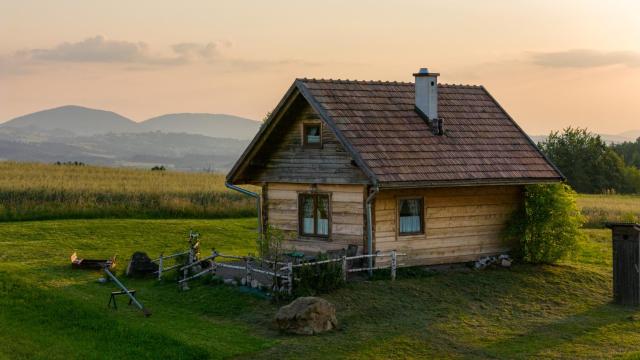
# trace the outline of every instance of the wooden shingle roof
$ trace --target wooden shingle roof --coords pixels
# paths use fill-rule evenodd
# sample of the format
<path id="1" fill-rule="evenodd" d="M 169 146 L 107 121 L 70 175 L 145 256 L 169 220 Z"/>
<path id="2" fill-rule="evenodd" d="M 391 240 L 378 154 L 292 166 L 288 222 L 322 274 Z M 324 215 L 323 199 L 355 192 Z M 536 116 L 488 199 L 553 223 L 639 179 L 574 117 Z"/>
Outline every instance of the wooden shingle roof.
<path id="1" fill-rule="evenodd" d="M 460 186 L 478 184 L 522 184 L 564 180 L 564 176 L 540 151 L 533 142 L 496 101 L 483 86 L 438 84 L 438 116 L 444 120 L 444 135 L 435 135 L 427 123 L 415 110 L 414 83 L 367 81 L 297 79 L 290 88 L 227 176 L 227 182 L 234 183 L 241 180 L 244 170 L 261 150 L 276 124 L 281 120 L 295 98 L 302 96 L 330 127 L 343 147 L 350 153 L 356 165 L 365 173 L 372 183 L 384 187 L 421 186 Z"/>
<path id="2" fill-rule="evenodd" d="M 530 139 L 482 86 L 438 84 L 438 114 L 444 121 L 445 135 L 434 135 L 424 119 L 415 111 L 414 83 L 331 80 L 297 79 L 297 87 L 312 105 L 344 138 L 381 185 L 421 183 L 434 185 L 452 183 L 492 183 L 554 181 L 562 180 L 563 176 L 542 154 Z"/>

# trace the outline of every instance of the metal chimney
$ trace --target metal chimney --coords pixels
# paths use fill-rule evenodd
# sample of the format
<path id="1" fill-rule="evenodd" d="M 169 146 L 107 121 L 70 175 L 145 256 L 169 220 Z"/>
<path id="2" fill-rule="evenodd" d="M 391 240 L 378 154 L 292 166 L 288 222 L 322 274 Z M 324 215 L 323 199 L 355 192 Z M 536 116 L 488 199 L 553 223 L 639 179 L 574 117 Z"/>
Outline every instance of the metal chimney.
<path id="1" fill-rule="evenodd" d="M 430 120 L 438 119 L 438 111 L 437 107 L 438 91 L 437 81 L 438 73 L 430 73 L 427 68 L 421 68 L 418 72 L 413 74 L 415 78 L 415 107 L 426 116 Z"/>

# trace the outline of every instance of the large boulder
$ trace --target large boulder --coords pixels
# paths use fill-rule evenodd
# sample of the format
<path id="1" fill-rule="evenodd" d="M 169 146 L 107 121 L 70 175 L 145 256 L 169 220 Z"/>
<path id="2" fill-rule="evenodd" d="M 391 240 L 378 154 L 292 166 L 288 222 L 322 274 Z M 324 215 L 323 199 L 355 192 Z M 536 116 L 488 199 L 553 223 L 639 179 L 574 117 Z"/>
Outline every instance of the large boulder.
<path id="1" fill-rule="evenodd" d="M 335 306 L 322 298 L 314 297 L 299 297 L 291 303 L 280 308 L 275 316 L 274 321 L 275 326 L 281 331 L 291 333 L 305 335 L 311 335 L 331 330 L 337 327 L 338 323 L 336 316 Z"/>
<path id="2" fill-rule="evenodd" d="M 135 252 L 132 256 L 131 261 L 130 261 L 126 270 L 126 275 L 130 277 L 144 277 L 153 275 L 158 269 L 158 265 L 151 261 L 147 254 L 143 252 Z"/>

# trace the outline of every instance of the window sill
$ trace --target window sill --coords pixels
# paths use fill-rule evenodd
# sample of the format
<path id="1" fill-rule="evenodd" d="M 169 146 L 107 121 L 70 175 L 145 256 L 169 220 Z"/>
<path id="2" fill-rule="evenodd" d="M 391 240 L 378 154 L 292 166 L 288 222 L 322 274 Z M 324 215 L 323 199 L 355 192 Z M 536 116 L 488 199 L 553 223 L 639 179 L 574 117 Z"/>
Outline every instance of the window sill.
<path id="1" fill-rule="evenodd" d="M 425 233 L 423 232 L 424 233 L 404 234 L 398 234 L 396 238 L 396 241 L 419 240 L 425 239 L 426 237 Z"/>
<path id="2" fill-rule="evenodd" d="M 322 236 L 304 235 L 300 235 L 295 239 L 293 241 L 314 242 L 321 242 L 325 243 L 327 242 L 331 242 L 331 240 L 329 236 Z"/>

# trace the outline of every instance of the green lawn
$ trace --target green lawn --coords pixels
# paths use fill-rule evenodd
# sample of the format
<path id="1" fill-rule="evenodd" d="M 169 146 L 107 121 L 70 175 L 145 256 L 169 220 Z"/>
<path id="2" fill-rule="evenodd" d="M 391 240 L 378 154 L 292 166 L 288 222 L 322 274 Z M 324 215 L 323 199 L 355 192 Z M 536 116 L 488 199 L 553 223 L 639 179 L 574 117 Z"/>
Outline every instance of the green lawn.
<path id="1" fill-rule="evenodd" d="M 584 230 L 588 236 L 573 259 L 559 266 L 537 266 L 519 265 L 510 270 L 498 269 L 481 271 L 461 270 L 422 276 L 401 277 L 394 283 L 387 280 L 353 283 L 325 298 L 336 304 L 341 327 L 339 331 L 315 337 L 284 336 L 270 329 L 270 320 L 278 306 L 228 287 L 195 282 L 189 292 L 179 292 L 175 283 L 124 279 L 129 286 L 138 290 L 138 296 L 154 313 L 146 319 L 135 308 L 122 305 L 117 312 L 107 308 L 108 295 L 114 286 L 97 283 L 98 273 L 71 271 L 68 258 L 73 250 L 86 257 L 107 257 L 117 252 L 123 259 L 141 248 L 151 255 L 185 248 L 187 231 L 192 228 L 200 232 L 204 252 L 213 247 L 226 252 L 241 254 L 252 250 L 255 219 L 228 219 L 224 220 L 68 220 L 10 223 L 0 223 L 0 358 L 92 359 L 97 358 L 266 358 L 345 358 L 364 359 L 411 358 L 607 358 L 615 356 L 640 357 L 640 310 L 611 305 L 610 236 L 609 230 Z"/>

